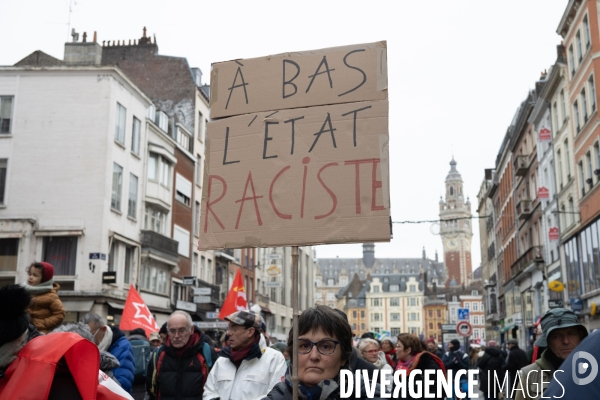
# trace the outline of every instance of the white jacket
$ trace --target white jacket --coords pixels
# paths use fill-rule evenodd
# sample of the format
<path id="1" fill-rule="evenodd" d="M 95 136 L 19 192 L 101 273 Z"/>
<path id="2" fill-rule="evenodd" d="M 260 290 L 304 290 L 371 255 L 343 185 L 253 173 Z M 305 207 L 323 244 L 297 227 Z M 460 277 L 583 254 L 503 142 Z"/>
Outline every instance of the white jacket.
<path id="1" fill-rule="evenodd" d="M 228 358 L 222 357 L 218 358 L 210 372 L 204 387 L 203 400 L 210 400 L 218 398 L 225 400 L 239 399 L 252 400 L 264 398 L 276 384 L 283 381 L 287 366 L 282 353 L 266 346 L 266 341 L 261 333 L 259 344 L 263 356 L 249 360 L 243 360 L 236 372 L 236 366 Z"/>

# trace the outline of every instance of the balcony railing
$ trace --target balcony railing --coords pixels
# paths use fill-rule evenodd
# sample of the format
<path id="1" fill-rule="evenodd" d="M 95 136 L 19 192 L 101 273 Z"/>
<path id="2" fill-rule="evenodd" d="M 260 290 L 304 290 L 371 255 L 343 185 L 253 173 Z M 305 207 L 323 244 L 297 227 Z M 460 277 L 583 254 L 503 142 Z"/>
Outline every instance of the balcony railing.
<path id="1" fill-rule="evenodd" d="M 528 267 L 533 263 L 543 263 L 543 246 L 531 246 L 510 268 L 511 272 L 511 276 L 514 277 L 520 273 Z"/>
<path id="2" fill-rule="evenodd" d="M 524 199 L 518 202 L 516 208 L 518 217 L 520 220 L 525 219 L 531 216 L 533 208 L 532 205 L 532 201 L 527 199 Z"/>
<path id="3" fill-rule="evenodd" d="M 529 163 L 529 155 L 519 155 L 515 157 L 514 164 L 515 174 L 518 176 L 523 176 L 527 174 Z"/>
<path id="4" fill-rule="evenodd" d="M 148 230 L 141 230 L 141 238 L 142 250 L 147 249 L 153 249 L 171 256 L 178 258 L 178 242 L 174 240 L 156 232 Z"/>

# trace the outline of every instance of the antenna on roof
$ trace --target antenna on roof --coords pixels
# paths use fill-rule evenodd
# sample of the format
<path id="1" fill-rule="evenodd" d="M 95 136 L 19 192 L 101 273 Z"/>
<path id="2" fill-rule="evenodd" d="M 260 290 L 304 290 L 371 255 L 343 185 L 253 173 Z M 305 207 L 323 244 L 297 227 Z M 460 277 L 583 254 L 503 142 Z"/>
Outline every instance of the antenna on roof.
<path id="1" fill-rule="evenodd" d="M 77 4 L 76 1 L 72 0 L 70 0 L 69 3 L 69 11 L 68 24 L 68 28 L 67 30 L 68 36 L 71 35 L 73 35 L 74 31 L 70 34 L 69 33 L 70 29 L 71 31 L 70 24 L 72 9 L 72 7 L 73 3 Z M 76 41 L 75 39 L 74 42 Z"/>

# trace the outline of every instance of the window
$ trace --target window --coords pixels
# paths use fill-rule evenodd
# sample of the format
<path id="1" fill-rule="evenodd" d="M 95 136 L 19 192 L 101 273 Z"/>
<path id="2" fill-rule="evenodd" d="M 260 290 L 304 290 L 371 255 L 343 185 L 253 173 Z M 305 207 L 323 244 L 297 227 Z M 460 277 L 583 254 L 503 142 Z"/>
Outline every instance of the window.
<path id="1" fill-rule="evenodd" d="M 371 301 L 371 306 L 377 307 L 380 306 L 380 299 L 378 298 L 372 298 Z"/>
<path id="2" fill-rule="evenodd" d="M 7 171 L 7 166 L 8 160 L 6 159 L 0 159 L 0 204 L 5 204 L 6 183 Z"/>
<path id="3" fill-rule="evenodd" d="M 164 186 L 168 188 L 170 183 L 171 163 L 164 157 L 155 153 L 150 153 L 148 161 L 148 179 L 151 180 L 157 181 Z"/>
<path id="4" fill-rule="evenodd" d="M 580 181 L 581 185 L 581 192 L 582 196 L 585 195 L 585 179 L 584 172 L 583 163 L 581 160 L 578 164 L 578 168 Z"/>
<path id="5" fill-rule="evenodd" d="M 373 290 L 375 294 L 376 293 L 380 292 L 380 287 L 378 285 L 374 285 L 376 286 L 373 286 Z"/>
<path id="6" fill-rule="evenodd" d="M 409 291 L 411 292 L 415 292 L 416 290 L 416 286 L 414 285 L 409 285 Z"/>
<path id="7" fill-rule="evenodd" d="M 0 96 L 0 134 L 11 134 L 11 121 L 13 98 L 12 96 Z"/>
<path id="8" fill-rule="evenodd" d="M 390 320 L 393 321 L 400 321 L 400 313 L 391 313 L 390 316 Z"/>
<path id="9" fill-rule="evenodd" d="M 464 308 L 468 309 L 469 310 L 471 305 L 470 302 L 465 302 L 464 304 Z"/>
<path id="10" fill-rule="evenodd" d="M 109 254 L 107 263 L 108 271 L 116 271 L 117 268 L 116 268 L 118 256 L 118 244 L 117 242 L 113 240 Z"/>
<path id="11" fill-rule="evenodd" d="M 68 276 L 75 275 L 76 271 L 77 242 L 78 238 L 77 236 L 48 236 L 43 238 L 43 260 L 52 264 L 55 269 L 55 276 L 68 275 Z"/>
<path id="12" fill-rule="evenodd" d="M 143 264 L 142 269 L 140 287 L 151 292 L 162 294 L 168 294 L 168 288 L 167 284 L 168 280 L 168 272 L 164 269 L 156 266 L 144 265 Z"/>
<path id="13" fill-rule="evenodd" d="M 125 144 L 125 131 L 126 113 L 126 109 L 121 104 L 117 103 L 116 118 L 115 137 L 115 141 L 123 145 Z"/>
<path id="14" fill-rule="evenodd" d="M 399 306 L 400 304 L 400 299 L 396 297 L 392 297 L 394 298 L 390 298 L 390 306 Z"/>
<path id="15" fill-rule="evenodd" d="M 113 167 L 113 176 L 112 189 L 111 204 L 111 208 L 120 211 L 121 203 L 122 182 L 123 176 L 123 168 L 114 162 Z"/>
<path id="16" fill-rule="evenodd" d="M 588 16 L 586 15 L 583 19 L 583 25 L 584 37 L 586 49 L 588 49 L 590 46 L 591 45 L 590 40 L 590 32 L 588 20 Z"/>
<path id="17" fill-rule="evenodd" d="M 587 107 L 587 100 L 586 95 L 585 88 L 583 88 L 580 93 L 581 100 L 582 104 L 582 109 L 584 120 L 584 125 L 586 121 L 587 123 L 588 118 Z"/>
<path id="18" fill-rule="evenodd" d="M 558 109 L 557 104 L 558 103 L 554 102 L 552 110 L 553 123 L 554 127 L 553 131 L 554 133 L 558 131 L 559 129 L 558 120 L 559 122 L 558 113 Z"/>
<path id="19" fill-rule="evenodd" d="M 577 49 L 578 63 L 581 63 L 583 54 L 582 50 L 581 37 L 579 30 L 576 34 L 576 45 Z"/>
<path id="20" fill-rule="evenodd" d="M 569 212 L 568 214 L 569 224 L 570 225 L 575 222 L 575 213 L 574 202 L 572 197 L 571 196 L 568 200 Z"/>
<path id="21" fill-rule="evenodd" d="M 135 117 L 133 117 L 132 135 L 132 139 L 131 150 L 134 153 L 139 155 L 140 144 L 141 128 L 141 122 Z"/>
<path id="22" fill-rule="evenodd" d="M 429 318 L 433 318 L 433 310 L 429 309 L 431 310 L 428 310 L 428 316 Z"/>
<path id="23" fill-rule="evenodd" d="M 166 220 L 166 213 L 160 209 L 149 205 L 146 205 L 144 226 L 146 230 L 150 230 L 158 233 L 163 235 L 165 234 Z"/>
<path id="24" fill-rule="evenodd" d="M 190 232 L 182 228 L 177 225 L 174 225 L 173 234 L 173 240 L 178 241 L 178 254 L 189 258 L 190 238 Z"/>
<path id="25" fill-rule="evenodd" d="M 134 219 L 138 218 L 137 217 L 137 205 L 138 183 L 138 179 L 136 175 L 130 174 L 129 189 L 128 213 L 128 216 Z"/>
<path id="26" fill-rule="evenodd" d="M 479 316 L 474 316 L 473 319 L 474 325 L 479 325 Z"/>
<path id="27" fill-rule="evenodd" d="M 364 310 L 361 310 L 361 314 L 360 312 L 361 318 L 365 319 L 363 318 L 365 318 L 365 314 Z"/>
<path id="28" fill-rule="evenodd" d="M 134 267 L 135 263 L 135 247 L 131 246 L 125 246 L 125 261 L 123 275 L 123 283 L 128 285 L 131 281 L 131 273 Z"/>
<path id="29" fill-rule="evenodd" d="M 571 76 L 574 76 L 575 72 L 575 60 L 573 51 L 573 47 L 572 44 L 569 48 L 568 52 L 569 56 L 569 64 L 570 66 Z"/>
<path id="30" fill-rule="evenodd" d="M 573 105 L 574 116 L 576 128 L 577 132 L 579 132 L 581 128 L 580 123 L 579 108 L 578 103 L 576 100 Z"/>
<path id="31" fill-rule="evenodd" d="M 569 146 L 568 139 L 564 141 L 565 153 L 566 170 L 567 174 L 567 180 L 569 181 L 571 180 L 570 157 L 570 151 Z"/>
<path id="32" fill-rule="evenodd" d="M 596 108 L 596 93 L 594 81 L 594 77 L 592 74 L 588 80 L 590 95 L 591 111 L 594 112 Z"/>
<path id="33" fill-rule="evenodd" d="M 176 174 L 176 200 L 184 204 L 189 207 L 191 206 L 191 186 L 192 188 L 191 182 L 179 174 Z"/>
<path id="34" fill-rule="evenodd" d="M 399 285 L 397 284 L 390 284 L 389 289 L 390 292 L 399 292 Z"/>
<path id="35" fill-rule="evenodd" d="M 413 298 L 408 299 L 410 300 L 410 306 L 416 306 L 416 300 L 417 299 Z"/>
<path id="36" fill-rule="evenodd" d="M 479 307 L 478 308 L 478 304 L 477 302 L 473 302 L 472 307 L 472 311 L 478 311 Z"/>
<path id="37" fill-rule="evenodd" d="M 202 156 L 198 154 L 197 156 L 196 169 L 196 184 L 200 186 L 203 178 L 202 175 Z"/>
<path id="38" fill-rule="evenodd" d="M 18 252 L 19 244 L 19 239 L 13 238 L 5 238 L 0 240 L 0 272 L 13 272 L 17 271 Z"/>
<path id="39" fill-rule="evenodd" d="M 585 156 L 588 172 L 588 174 L 589 178 L 585 181 L 591 186 L 593 186 L 593 168 L 591 155 L 589 151 L 588 151 Z"/>
<path id="40" fill-rule="evenodd" d="M 562 161 L 561 151 L 559 149 L 557 152 L 557 168 L 558 166 L 557 174 L 560 188 L 562 189 L 563 187 Z"/>
<path id="41" fill-rule="evenodd" d="M 391 331 L 390 332 L 392 337 L 397 337 L 401 332 L 400 333 L 400 328 L 391 328 Z"/>
<path id="42" fill-rule="evenodd" d="M 442 314 L 441 316 L 441 310 L 439 309 L 437 310 L 436 311 L 437 318 L 441 318 Z"/>
<path id="43" fill-rule="evenodd" d="M 596 161 L 596 169 L 594 172 L 596 175 L 597 182 L 600 181 L 600 146 L 598 142 L 593 145 L 594 158 Z"/>
<path id="44" fill-rule="evenodd" d="M 201 207 L 200 203 L 196 201 L 195 204 L 194 214 L 193 227 L 193 232 L 195 236 L 199 236 L 199 231 L 200 231 L 199 227 L 200 221 L 200 211 Z"/>
<path id="45" fill-rule="evenodd" d="M 203 133 L 204 133 L 203 127 L 203 123 L 204 121 L 202 113 L 199 112 L 198 119 L 198 140 L 203 143 L 204 137 Z"/>

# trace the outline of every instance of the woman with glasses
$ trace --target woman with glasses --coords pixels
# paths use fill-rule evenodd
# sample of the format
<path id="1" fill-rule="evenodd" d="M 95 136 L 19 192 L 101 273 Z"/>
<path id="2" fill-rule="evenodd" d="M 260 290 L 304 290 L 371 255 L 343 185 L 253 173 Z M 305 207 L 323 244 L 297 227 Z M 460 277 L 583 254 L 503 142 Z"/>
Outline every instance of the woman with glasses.
<path id="1" fill-rule="evenodd" d="M 412 334 L 403 333 L 398 335 L 398 340 L 396 346 L 397 363 L 396 370 L 406 370 L 406 375 L 407 379 L 413 371 L 420 370 L 421 374 L 415 376 L 414 381 L 415 391 L 419 384 L 422 388 L 423 398 L 425 397 L 425 390 L 432 394 L 437 395 L 436 375 L 434 375 L 430 386 L 426 388 L 424 380 L 424 372 L 427 370 L 440 370 L 445 371 L 442 361 L 435 355 L 423 349 L 423 345 L 418 337 Z M 446 400 L 443 396 L 435 399 Z"/>
<path id="2" fill-rule="evenodd" d="M 348 368 L 348 361 L 352 352 L 352 333 L 350 325 L 345 321 L 341 315 L 328 306 L 320 305 L 305 310 L 298 318 L 298 343 L 294 344 L 292 329 L 288 336 L 288 351 L 291 356 L 291 364 L 286 372 L 285 381 L 276 385 L 266 398 L 270 400 L 285 400 L 292 399 L 293 390 L 291 377 L 292 365 L 296 362 L 298 366 L 299 390 L 299 398 L 313 400 L 335 400 L 340 398 L 339 383 L 339 370 Z M 293 348 L 296 344 L 298 351 L 298 360 L 293 360 Z M 360 394 L 366 399 L 366 393 L 363 387 Z M 376 390 L 376 399 L 380 391 Z M 355 398 L 353 393 L 351 398 Z"/>

